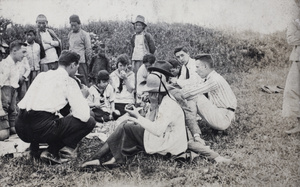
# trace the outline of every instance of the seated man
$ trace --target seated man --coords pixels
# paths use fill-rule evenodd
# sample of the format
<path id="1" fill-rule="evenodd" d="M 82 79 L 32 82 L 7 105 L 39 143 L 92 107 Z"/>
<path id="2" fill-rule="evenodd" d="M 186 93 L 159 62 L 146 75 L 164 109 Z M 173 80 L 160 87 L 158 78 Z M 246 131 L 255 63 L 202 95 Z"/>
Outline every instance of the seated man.
<path id="1" fill-rule="evenodd" d="M 189 105 L 193 111 L 198 111 L 199 115 L 206 120 L 211 127 L 217 130 L 224 130 L 228 128 L 234 118 L 235 114 L 235 110 L 237 106 L 237 101 L 235 96 L 232 90 L 226 80 L 219 74 L 214 70 L 213 60 L 210 54 L 206 54 L 202 55 L 198 55 L 195 57 L 196 61 L 196 71 L 200 77 L 204 79 L 204 82 L 199 84 L 185 86 L 183 89 L 183 97 L 189 100 Z"/>
<path id="2" fill-rule="evenodd" d="M 126 156 L 134 155 L 141 151 L 151 154 L 157 153 L 163 155 L 169 153 L 172 155 L 177 155 L 187 150 L 187 140 L 184 119 L 184 113 L 178 104 L 170 97 L 166 88 L 166 77 L 158 72 L 149 74 L 147 78 L 147 82 L 143 90 L 144 91 L 149 93 L 150 106 L 145 118 L 141 116 L 136 108 L 132 104 L 130 109 L 128 108 L 125 109 L 130 115 L 123 123 L 119 125 L 117 129 L 110 135 L 105 143 L 94 156 L 90 157 L 87 161 L 83 163 L 81 167 L 97 165 L 101 165 L 101 159 L 110 152 L 112 153 L 112 159 L 109 161 L 102 164 L 106 165 L 115 163 L 122 164 L 126 162 Z M 133 123 L 126 123 L 127 120 L 135 122 Z"/>
<path id="3" fill-rule="evenodd" d="M 53 163 L 61 163 L 77 156 L 76 153 L 76 148 L 79 141 L 94 129 L 95 123 L 94 118 L 90 117 L 90 111 L 87 100 L 83 96 L 77 83 L 73 78 L 78 68 L 78 63 L 80 56 L 74 52 L 68 51 L 63 51 L 58 61 L 59 65 L 58 69 L 51 71 L 41 73 L 35 78 L 24 97 L 18 105 L 21 110 L 16 122 L 16 129 L 17 133 L 22 140 L 31 144 L 31 156 L 38 156 L 39 143 L 48 143 L 49 146 L 47 150 L 43 151 L 40 156 L 41 159 Z M 65 117 L 59 118 L 59 113 Z M 68 114 L 72 111 L 71 115 Z"/>

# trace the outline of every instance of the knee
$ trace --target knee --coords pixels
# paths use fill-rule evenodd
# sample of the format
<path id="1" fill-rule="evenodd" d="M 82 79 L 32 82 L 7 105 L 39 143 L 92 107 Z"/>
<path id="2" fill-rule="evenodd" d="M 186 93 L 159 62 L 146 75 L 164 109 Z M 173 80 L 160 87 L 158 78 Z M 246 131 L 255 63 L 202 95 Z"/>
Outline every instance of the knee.
<path id="1" fill-rule="evenodd" d="M 90 131 L 93 130 L 94 126 L 95 128 L 96 122 L 95 120 L 94 117 L 91 116 L 87 122 L 86 123 L 87 127 Z"/>
<path id="2" fill-rule="evenodd" d="M 0 141 L 3 141 L 9 137 L 10 133 L 9 129 L 3 129 L 1 130 L 0 131 Z"/>

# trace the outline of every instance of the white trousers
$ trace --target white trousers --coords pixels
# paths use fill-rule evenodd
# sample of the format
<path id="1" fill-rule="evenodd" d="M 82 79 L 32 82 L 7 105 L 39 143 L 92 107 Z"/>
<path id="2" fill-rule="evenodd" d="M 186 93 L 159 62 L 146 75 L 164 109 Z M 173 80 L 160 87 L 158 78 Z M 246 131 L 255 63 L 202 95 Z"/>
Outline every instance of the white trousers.
<path id="1" fill-rule="evenodd" d="M 205 119 L 211 127 L 217 130 L 223 130 L 227 129 L 230 125 L 235 116 L 234 112 L 225 108 L 219 108 L 216 106 L 208 99 L 203 95 L 200 95 L 195 98 L 191 100 L 188 101 L 188 105 L 195 114 L 195 117 L 197 112 L 201 117 Z"/>

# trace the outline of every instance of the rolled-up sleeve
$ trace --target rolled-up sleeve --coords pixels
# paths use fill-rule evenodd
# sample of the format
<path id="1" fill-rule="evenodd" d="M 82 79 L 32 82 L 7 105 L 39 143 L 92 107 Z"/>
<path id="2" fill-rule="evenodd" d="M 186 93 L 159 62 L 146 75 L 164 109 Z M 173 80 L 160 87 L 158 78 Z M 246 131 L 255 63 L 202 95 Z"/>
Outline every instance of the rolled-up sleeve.
<path id="1" fill-rule="evenodd" d="M 84 98 L 76 81 L 71 78 L 69 80 L 68 78 L 67 89 L 67 99 L 71 107 L 72 115 L 76 118 L 77 118 L 83 122 L 87 122 L 89 120 L 90 116 L 90 111 L 88 103 L 88 101 Z"/>

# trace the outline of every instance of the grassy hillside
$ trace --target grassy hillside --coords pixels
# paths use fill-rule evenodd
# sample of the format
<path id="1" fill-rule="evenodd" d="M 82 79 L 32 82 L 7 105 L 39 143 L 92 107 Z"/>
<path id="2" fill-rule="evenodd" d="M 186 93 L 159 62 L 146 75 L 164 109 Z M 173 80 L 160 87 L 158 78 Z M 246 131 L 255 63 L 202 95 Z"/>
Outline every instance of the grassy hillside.
<path id="1" fill-rule="evenodd" d="M 185 45 L 189 47 L 191 56 L 201 53 L 209 53 L 213 55 L 217 66 L 222 72 L 243 71 L 247 71 L 254 67 L 262 68 L 269 65 L 282 67 L 286 66 L 291 48 L 287 45 L 284 32 L 280 32 L 268 35 L 261 35 L 257 33 L 250 32 L 238 33 L 214 30 L 190 24 L 179 24 L 157 23 L 157 24 L 148 24 L 147 31 L 153 35 L 156 43 L 157 48 L 156 55 L 158 59 L 165 59 L 174 58 L 173 51 L 176 46 Z M 82 26 L 86 31 L 94 33 L 98 39 L 104 41 L 106 45 L 109 58 L 113 59 L 118 55 L 124 53 L 130 54 L 130 38 L 134 32 L 132 24 L 128 22 L 98 21 L 100 22 L 91 22 Z M 18 39 L 24 40 L 24 26 L 16 24 L 9 28 L 3 36 L 4 39 L 9 42 L 17 38 Z M 64 27 L 65 28 L 54 29 L 63 42 L 63 48 L 68 48 L 67 36 L 70 28 Z"/>

